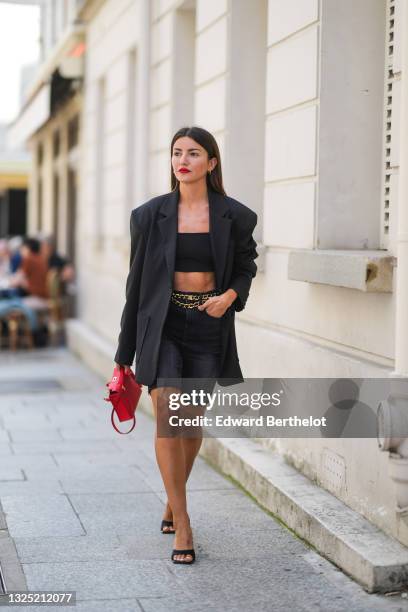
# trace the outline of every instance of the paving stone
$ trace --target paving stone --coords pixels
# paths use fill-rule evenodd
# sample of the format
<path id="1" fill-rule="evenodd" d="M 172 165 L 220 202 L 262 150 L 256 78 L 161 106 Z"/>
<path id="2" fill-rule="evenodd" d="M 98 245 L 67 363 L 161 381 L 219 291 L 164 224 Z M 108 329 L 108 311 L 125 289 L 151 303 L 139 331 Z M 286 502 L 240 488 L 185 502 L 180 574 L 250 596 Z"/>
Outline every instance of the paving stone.
<path id="1" fill-rule="evenodd" d="M 159 597 L 151 598 L 139 597 L 138 600 L 145 612 L 226 612 L 227 609 L 221 601 L 217 607 L 210 607 L 195 600 L 188 596 L 188 592 L 181 595 L 169 597 Z M 228 612 L 230 612 L 230 608 L 228 608 Z"/>
<path id="2" fill-rule="evenodd" d="M 25 468 L 24 471 L 29 482 L 36 482 L 41 479 L 44 482 L 65 481 L 68 483 L 72 480 L 98 480 L 105 479 L 108 481 L 116 480 L 122 482 L 124 478 L 129 480 L 130 483 L 135 482 L 137 483 L 139 478 L 139 470 L 134 466 L 126 466 L 125 470 L 122 464 L 118 465 L 104 465 L 102 471 L 100 465 L 81 462 L 69 462 L 68 460 L 66 467 L 59 466 L 55 463 L 49 466 L 46 471 L 35 466 Z"/>
<path id="3" fill-rule="evenodd" d="M 11 447 L 9 442 L 0 442 L 0 456 L 2 457 L 1 461 L 3 460 L 3 456 L 12 454 Z"/>
<path id="4" fill-rule="evenodd" d="M 64 592 L 70 590 L 76 590 L 77 598 L 82 600 L 86 599 L 95 600 L 96 596 L 101 599 L 119 599 L 128 597 L 155 596 L 162 596 L 174 593 L 180 587 L 175 584 L 174 578 L 168 569 L 165 562 L 158 560 L 117 560 L 113 563 L 109 561 L 92 561 L 88 562 L 44 563 L 37 563 L 23 564 L 29 590 L 54 590 Z"/>
<path id="5" fill-rule="evenodd" d="M 306 545 L 296 538 L 290 532 L 283 529 L 271 528 L 267 526 L 263 529 L 253 530 L 250 526 L 246 529 L 234 528 L 234 518 L 230 520 L 229 528 L 217 527 L 209 520 L 199 521 L 195 516 L 191 521 L 195 548 L 200 551 L 200 558 L 218 559 L 257 558 L 262 559 L 264 563 L 276 563 L 277 559 L 285 558 L 289 555 L 301 555 L 308 549 Z M 215 529 L 218 535 L 214 538 Z"/>
<path id="6" fill-rule="evenodd" d="M 54 452 L 53 454 L 59 466 L 63 468 L 76 465 L 76 466 L 99 465 L 103 473 L 103 466 L 114 465 L 122 465 L 125 472 L 128 466 L 136 466 L 136 459 L 131 457 L 125 457 L 113 452 L 104 453 L 100 452 L 96 453 L 92 452 L 83 452 L 77 455 L 69 454 L 68 453 L 62 454 L 58 452 Z"/>
<path id="7" fill-rule="evenodd" d="M 212 470 L 208 475 L 209 468 L 201 458 L 197 458 L 192 471 L 187 482 L 187 490 L 208 490 L 223 489 L 236 490 L 236 486 L 231 481 Z M 148 460 L 147 462 L 139 466 L 143 477 L 151 486 L 154 491 L 164 491 L 164 486 L 158 466 L 154 463 Z"/>
<path id="8" fill-rule="evenodd" d="M 37 479 L 39 480 L 9 481 L 0 482 L 0 500 L 5 496 L 13 497 L 17 496 L 21 496 L 25 497 L 33 495 L 44 495 L 55 494 L 64 492 L 58 480 L 56 479 L 52 481 L 39 478 Z"/>
<path id="9" fill-rule="evenodd" d="M 70 495 L 70 499 L 87 533 L 98 533 L 96 532 L 123 534 L 142 533 L 163 536 L 159 530 L 163 509 L 163 505 L 154 493 L 138 493 L 136 494 L 112 494 L 108 496 L 91 494 L 77 495 Z"/>
<path id="10" fill-rule="evenodd" d="M 221 532 L 225 531 L 229 534 L 233 519 L 234 529 L 238 532 L 248 530 L 282 530 L 281 524 L 271 516 L 265 512 L 244 493 L 236 489 L 196 490 L 187 488 L 187 500 L 192 527 L 210 525 Z M 167 499 L 166 492 L 155 492 L 164 504 Z"/>
<path id="11" fill-rule="evenodd" d="M 34 431 L 39 430 L 50 428 L 52 427 L 44 414 L 36 413 L 34 419 L 28 419 L 23 416 L 25 415 L 19 416 L 18 413 L 14 416 L 2 416 L 3 427 L 6 429 L 11 430 L 15 429 L 20 430 L 25 430 L 29 429 Z"/>
<path id="12" fill-rule="evenodd" d="M 37 442 L 42 441 L 55 441 L 62 440 L 61 434 L 54 428 L 51 427 L 48 429 L 32 431 L 34 430 L 10 430 L 10 433 L 9 433 L 12 443 L 18 442 L 33 441 Z"/>
<path id="13" fill-rule="evenodd" d="M 133 559 L 161 559 L 167 561 L 170 559 L 174 538 L 174 536 L 160 533 L 160 527 L 161 517 L 156 523 L 156 535 L 152 536 L 152 533 L 147 533 L 143 530 L 134 529 L 134 533 L 130 534 L 125 534 L 119 533 L 118 538 L 127 552 L 128 558 Z"/>
<path id="14" fill-rule="evenodd" d="M 88 441 L 80 440 L 41 442 L 36 440 L 29 442 L 18 442 L 12 443 L 12 448 L 16 454 L 42 453 L 57 453 L 61 455 L 65 453 L 68 454 L 82 453 L 80 451 L 89 452 L 91 446 L 86 442 Z M 92 453 L 115 453 L 117 450 L 112 441 L 104 441 L 94 440 L 92 443 Z"/>
<path id="15" fill-rule="evenodd" d="M 261 527 L 269 524 L 269 528 L 276 527 L 281 528 L 280 522 L 274 520 L 272 516 L 266 512 L 247 495 L 238 489 L 234 489 L 225 489 L 206 491 L 197 491 L 193 490 L 189 492 L 188 500 L 190 509 L 197 516 L 206 518 L 206 513 L 210 512 L 212 521 L 218 522 L 223 517 L 230 517 L 232 512 L 235 521 L 240 522 L 243 526 L 250 515 L 251 521 L 250 525 L 255 529 L 255 519 Z"/>
<path id="16" fill-rule="evenodd" d="M 106 428 L 98 427 L 99 428 L 91 427 L 83 428 L 78 427 L 74 428 L 64 427 L 60 427 L 61 436 L 66 440 L 105 440 L 116 439 L 117 434 L 112 428 L 104 427 Z"/>
<path id="17" fill-rule="evenodd" d="M 146 468 L 139 465 L 140 471 L 140 477 L 147 483 L 148 483 L 150 487 L 153 491 L 158 492 L 164 491 L 164 484 L 163 484 L 158 466 L 150 465 Z"/>
<path id="18" fill-rule="evenodd" d="M 10 440 L 10 438 L 8 432 L 4 429 L 0 429 L 0 443 L 4 442 L 8 443 Z"/>
<path id="19" fill-rule="evenodd" d="M 157 462 L 155 457 L 149 456 L 141 449 L 138 447 L 128 447 L 120 449 L 120 455 L 127 461 L 130 459 L 137 461 L 137 465 L 140 470 L 144 469 L 146 471 L 154 471 L 158 469 Z"/>
<path id="20" fill-rule="evenodd" d="M 56 403 L 55 409 L 58 414 L 83 414 L 88 412 L 97 416 L 101 413 L 100 412 L 95 404 L 90 398 L 88 399 L 80 397 L 80 398 L 67 394 L 62 395 Z M 106 409 L 104 404 L 102 404 L 102 399 L 100 407 L 104 411 L 103 414 L 106 414 Z"/>
<path id="21" fill-rule="evenodd" d="M 72 407 L 68 405 L 66 406 L 64 405 L 57 408 L 54 413 L 55 418 L 75 418 L 87 423 L 89 428 L 94 428 L 98 424 L 100 420 L 100 416 L 91 406 L 72 409 Z"/>
<path id="22" fill-rule="evenodd" d="M 10 415 L 14 420 L 19 419 L 30 419 L 39 415 L 44 416 L 47 420 L 49 414 L 53 409 L 49 404 L 41 405 L 43 404 L 33 405 L 28 403 L 19 405 L 13 407 L 13 411 Z"/>
<path id="23" fill-rule="evenodd" d="M 116 534 L 104 534 L 92 535 L 86 534 L 86 535 L 71 537 L 28 537 L 30 538 L 15 537 L 14 539 L 21 563 L 58 562 L 71 562 L 97 560 L 105 560 L 129 559 L 127 547 L 121 542 Z"/>
<path id="24" fill-rule="evenodd" d="M 14 396 L 10 396 L 0 395 L 0 415 L 4 413 L 4 414 L 8 414 L 13 415 L 14 413 L 14 409 L 20 406 L 23 406 L 23 399 L 19 397 Z"/>
<path id="25" fill-rule="evenodd" d="M 31 454 L 9 454 L 1 457 L 1 468 L 7 468 L 11 467 L 20 468 L 24 470 L 28 469 L 35 465 L 36 470 L 41 470 L 45 476 L 47 469 L 55 467 L 55 462 L 51 455 L 44 452 L 45 453 Z"/>
<path id="26" fill-rule="evenodd" d="M 82 535 L 84 531 L 67 497 L 62 494 L 48 494 L 50 495 L 11 496 L 4 496 L 1 501 L 9 531 L 12 537 L 29 537 L 75 535 Z"/>
<path id="27" fill-rule="evenodd" d="M 173 570 L 175 581 L 180 589 L 187 590 L 189 595 L 204 606 L 218 606 L 221 602 L 225 609 L 230 610 L 234 604 L 236 609 L 244 611 L 255 601 L 264 607 L 269 604 L 269 610 L 310 610 L 315 603 L 324 602 L 320 599 L 322 587 L 319 576 L 313 573 L 302 563 L 302 559 L 292 556 L 284 558 L 277 556 L 274 562 L 261 559 L 243 557 L 232 560 L 219 560 L 200 558 L 199 571 L 184 571 L 194 569 L 175 565 Z M 341 591 L 333 589 L 332 595 L 341 596 Z M 344 607 L 344 602 L 337 607 L 338 612 Z M 199 568 L 196 560 L 195 569 Z M 293 587 L 298 584 L 298 588 Z"/>
<path id="28" fill-rule="evenodd" d="M 84 428 L 89 426 L 90 423 L 92 427 L 95 427 L 95 421 L 94 417 L 86 417 L 86 415 L 72 415 L 67 413 L 62 415 L 54 411 L 53 413 L 48 412 L 47 417 L 49 421 L 54 427 L 59 428 Z"/>
<path id="29" fill-rule="evenodd" d="M 3 398 L 0 397 L 0 421 L 2 424 L 2 419 L 3 415 L 6 416 L 14 416 L 15 414 L 12 406 L 10 402 L 9 401 L 5 402 Z"/>
<path id="30" fill-rule="evenodd" d="M 4 481 L 24 480 L 24 475 L 21 469 L 14 467 L 5 467 L 1 461 L 0 466 L 0 483 Z"/>
<path id="31" fill-rule="evenodd" d="M 48 394 L 48 396 L 25 398 L 22 400 L 21 404 L 24 409 L 31 410 L 43 409 L 45 410 L 56 409 L 58 401 L 57 397 L 52 395 Z"/>
<path id="32" fill-rule="evenodd" d="M 212 605 L 184 596 L 185 597 L 143 598 L 138 598 L 144 612 L 224 612 L 228 609 L 228 612 L 286 612 L 291 612 L 289 608 L 285 606 L 284 602 L 278 603 L 272 609 L 270 601 L 264 601 L 254 600 L 245 602 L 245 609 L 241 603 L 220 601 Z M 297 607 L 295 612 L 310 612 L 302 607 Z"/>
<path id="33" fill-rule="evenodd" d="M 121 477 L 114 479 L 109 479 L 99 474 L 97 478 L 65 478 L 60 481 L 64 491 L 70 494 L 95 493 L 101 493 L 105 494 L 116 493 L 152 492 L 150 486 L 138 476 L 135 468 L 129 468 L 135 471 L 131 473 L 127 470 L 125 474 L 122 470 Z"/>

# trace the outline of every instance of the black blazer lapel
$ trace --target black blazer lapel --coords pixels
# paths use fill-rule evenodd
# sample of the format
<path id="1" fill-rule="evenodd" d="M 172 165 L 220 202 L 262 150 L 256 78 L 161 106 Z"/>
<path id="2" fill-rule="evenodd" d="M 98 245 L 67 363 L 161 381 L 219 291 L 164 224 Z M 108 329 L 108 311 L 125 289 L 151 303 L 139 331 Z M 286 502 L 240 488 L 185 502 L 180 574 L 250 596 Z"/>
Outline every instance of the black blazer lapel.
<path id="1" fill-rule="evenodd" d="M 213 256 L 215 264 L 215 272 L 217 288 L 222 290 L 223 284 L 223 278 L 230 235 L 232 220 L 228 215 L 229 211 L 229 205 L 225 196 L 209 188 L 208 190 L 209 208 L 209 221 L 210 239 Z M 169 286 L 173 287 L 173 280 L 175 264 L 176 246 L 178 223 L 178 205 L 180 192 L 178 186 L 176 189 L 165 196 L 159 210 L 161 217 L 158 221 L 165 256 L 168 270 Z"/>

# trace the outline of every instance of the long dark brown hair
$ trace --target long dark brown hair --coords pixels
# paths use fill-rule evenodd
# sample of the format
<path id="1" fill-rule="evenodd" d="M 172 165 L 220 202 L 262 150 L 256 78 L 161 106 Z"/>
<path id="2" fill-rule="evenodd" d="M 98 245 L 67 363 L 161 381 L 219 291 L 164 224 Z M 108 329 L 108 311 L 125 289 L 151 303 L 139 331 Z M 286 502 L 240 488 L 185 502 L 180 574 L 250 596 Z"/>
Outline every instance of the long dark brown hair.
<path id="1" fill-rule="evenodd" d="M 170 155 L 172 157 L 174 144 L 178 138 L 186 136 L 191 138 L 203 147 L 207 151 L 209 159 L 215 157 L 217 160 L 217 164 L 210 174 L 206 174 L 207 187 L 212 189 L 217 192 L 226 195 L 223 185 L 221 163 L 220 152 L 216 141 L 213 135 L 203 128 L 196 126 L 189 127 L 181 127 L 174 135 L 171 142 Z M 171 190 L 173 191 L 178 187 L 179 181 L 175 175 L 171 164 L 170 173 L 171 171 Z"/>

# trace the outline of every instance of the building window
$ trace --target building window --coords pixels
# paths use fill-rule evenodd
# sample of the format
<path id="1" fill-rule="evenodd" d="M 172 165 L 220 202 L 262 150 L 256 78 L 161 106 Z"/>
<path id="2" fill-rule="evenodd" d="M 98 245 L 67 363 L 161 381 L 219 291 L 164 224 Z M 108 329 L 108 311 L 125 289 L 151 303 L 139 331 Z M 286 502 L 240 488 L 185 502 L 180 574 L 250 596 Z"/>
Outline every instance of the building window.
<path id="1" fill-rule="evenodd" d="M 60 151 L 60 130 L 58 129 L 54 131 L 53 138 L 53 156 L 54 158 L 58 158 Z"/>
<path id="2" fill-rule="evenodd" d="M 43 221 L 43 189 L 42 178 L 39 178 L 37 188 L 37 231 L 41 232 L 42 231 Z"/>
<path id="3" fill-rule="evenodd" d="M 43 162 L 43 144 L 41 143 L 39 143 L 37 150 L 37 163 L 38 167 L 41 167 Z"/>
<path id="4" fill-rule="evenodd" d="M 53 179 L 53 200 L 52 204 L 53 212 L 53 217 L 52 221 L 53 225 L 53 235 L 57 244 L 58 242 L 59 218 L 59 204 L 60 192 L 59 175 L 55 171 Z"/>
<path id="5" fill-rule="evenodd" d="M 136 165 L 135 155 L 136 135 L 136 121 L 137 111 L 136 104 L 137 78 L 137 59 L 136 50 L 132 49 L 128 54 L 127 105 L 126 145 L 126 189 L 125 193 L 126 203 L 125 210 L 126 212 L 124 226 L 126 235 L 128 231 L 128 212 L 134 208 L 135 204 L 135 178 L 138 174 L 134 172 Z"/>
<path id="6" fill-rule="evenodd" d="M 68 149 L 70 150 L 78 145 L 79 137 L 79 116 L 75 115 L 69 122 L 68 127 Z"/>

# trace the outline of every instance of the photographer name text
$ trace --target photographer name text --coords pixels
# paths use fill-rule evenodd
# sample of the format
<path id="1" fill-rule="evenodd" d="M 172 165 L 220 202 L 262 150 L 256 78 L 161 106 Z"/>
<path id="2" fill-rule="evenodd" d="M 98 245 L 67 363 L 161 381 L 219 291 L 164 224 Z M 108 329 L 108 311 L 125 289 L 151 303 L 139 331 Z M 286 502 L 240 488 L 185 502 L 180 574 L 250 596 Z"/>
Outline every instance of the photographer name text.
<path id="1" fill-rule="evenodd" d="M 169 418 L 169 424 L 173 427 L 210 427 L 214 426 L 221 427 L 250 427 L 257 426 L 262 427 L 266 426 L 271 427 L 315 427 L 326 426 L 326 417 L 317 418 L 311 415 L 305 418 L 301 418 L 296 416 L 292 416 L 285 418 L 278 418 L 273 415 L 262 415 L 255 417 L 233 417 L 229 415 L 218 415 L 214 417 L 204 416 L 198 415 L 194 417 L 187 418 L 172 414 Z"/>

